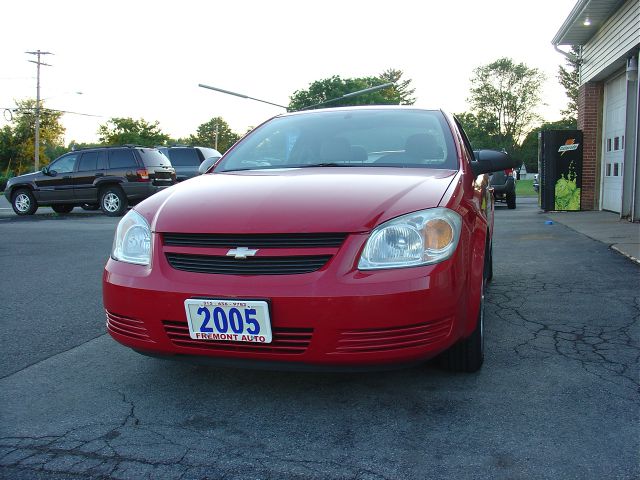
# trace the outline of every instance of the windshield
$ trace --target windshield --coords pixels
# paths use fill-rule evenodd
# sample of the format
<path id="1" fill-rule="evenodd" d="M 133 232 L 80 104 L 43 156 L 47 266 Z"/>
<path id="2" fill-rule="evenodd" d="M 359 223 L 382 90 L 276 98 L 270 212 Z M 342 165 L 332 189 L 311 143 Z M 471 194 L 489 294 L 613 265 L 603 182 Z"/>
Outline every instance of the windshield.
<path id="1" fill-rule="evenodd" d="M 350 110 L 321 111 L 274 118 L 252 132 L 231 151 L 215 169 L 219 172 L 245 170 L 284 168 L 299 168 L 317 166 L 363 167 L 374 166 L 458 169 L 458 164 L 451 133 L 442 113 L 437 111 L 402 109 L 359 109 Z"/>

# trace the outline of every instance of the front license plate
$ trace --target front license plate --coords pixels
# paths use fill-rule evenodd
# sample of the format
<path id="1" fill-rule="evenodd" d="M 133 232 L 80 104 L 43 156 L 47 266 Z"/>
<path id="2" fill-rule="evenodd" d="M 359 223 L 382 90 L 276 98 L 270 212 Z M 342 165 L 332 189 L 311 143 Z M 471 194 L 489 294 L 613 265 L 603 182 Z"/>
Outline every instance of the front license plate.
<path id="1" fill-rule="evenodd" d="M 272 337 L 268 306 L 266 301 L 226 300 L 202 299 L 188 299 L 184 301 L 191 339 L 246 342 L 255 343 L 272 343 Z"/>

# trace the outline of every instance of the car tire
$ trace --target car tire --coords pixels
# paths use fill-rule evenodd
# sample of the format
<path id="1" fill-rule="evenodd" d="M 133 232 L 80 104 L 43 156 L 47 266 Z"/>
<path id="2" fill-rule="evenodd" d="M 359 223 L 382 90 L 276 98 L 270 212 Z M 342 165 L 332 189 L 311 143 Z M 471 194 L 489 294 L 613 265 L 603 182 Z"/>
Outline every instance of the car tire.
<path id="1" fill-rule="evenodd" d="M 100 196 L 100 208 L 106 215 L 115 217 L 124 215 L 127 208 L 127 199 L 121 188 L 116 186 L 112 186 L 102 189 Z"/>
<path id="2" fill-rule="evenodd" d="M 510 192 L 506 193 L 506 201 L 508 209 L 515 209 L 516 207 L 516 195 L 515 190 L 514 192 Z"/>
<path id="3" fill-rule="evenodd" d="M 66 214 L 70 213 L 73 209 L 75 205 L 63 204 L 58 204 L 56 205 L 52 205 L 51 207 L 54 211 L 55 212 L 59 214 Z"/>
<path id="4" fill-rule="evenodd" d="M 467 338 L 460 340 L 446 351 L 441 354 L 438 359 L 441 367 L 447 371 L 471 373 L 478 371 L 482 366 L 484 359 L 484 307 L 485 299 L 484 292 L 487 275 L 483 274 L 483 278 L 480 305 L 476 326 L 472 334 Z"/>
<path id="5" fill-rule="evenodd" d="M 24 189 L 24 188 L 16 191 L 12 196 L 12 200 L 11 204 L 13 209 L 16 214 L 22 216 L 27 215 L 31 215 L 35 213 L 38 207 L 38 205 L 34 195 L 29 189 Z"/>
<path id="6" fill-rule="evenodd" d="M 94 211 L 99 209 L 101 207 L 97 204 L 90 204 L 84 203 L 86 204 L 82 204 L 81 207 L 83 210 L 90 211 Z"/>

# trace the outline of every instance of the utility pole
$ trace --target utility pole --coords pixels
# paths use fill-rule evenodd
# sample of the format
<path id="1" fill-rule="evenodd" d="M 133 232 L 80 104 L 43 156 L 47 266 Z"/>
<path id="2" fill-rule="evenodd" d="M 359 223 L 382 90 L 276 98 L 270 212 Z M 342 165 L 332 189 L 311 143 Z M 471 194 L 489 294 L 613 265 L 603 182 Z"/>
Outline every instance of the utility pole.
<path id="1" fill-rule="evenodd" d="M 37 93 L 35 113 L 35 171 L 38 171 L 39 167 L 39 149 L 40 143 L 39 139 L 40 121 L 40 65 L 48 66 L 52 66 L 41 61 L 41 56 L 46 55 L 51 55 L 54 53 L 48 52 L 44 52 L 37 50 L 38 51 L 26 52 L 25 53 L 37 56 L 37 61 L 32 60 L 28 60 L 29 62 L 37 64 Z"/>
<path id="2" fill-rule="evenodd" d="M 215 144 L 214 146 L 215 150 L 218 150 L 218 143 L 219 129 L 219 125 L 217 122 L 215 125 Z"/>

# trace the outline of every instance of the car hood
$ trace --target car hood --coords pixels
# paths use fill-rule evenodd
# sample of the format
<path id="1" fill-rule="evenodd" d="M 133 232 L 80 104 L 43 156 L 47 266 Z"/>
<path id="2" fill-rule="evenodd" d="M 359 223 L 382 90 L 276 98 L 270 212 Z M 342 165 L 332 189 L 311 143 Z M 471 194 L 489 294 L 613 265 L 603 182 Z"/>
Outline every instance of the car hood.
<path id="1" fill-rule="evenodd" d="M 34 180 L 42 175 L 43 174 L 40 171 L 34 172 L 10 178 L 7 183 L 8 185 L 12 185 L 19 182 L 22 183 L 29 182 Z"/>
<path id="2" fill-rule="evenodd" d="M 449 170 L 360 167 L 333 167 L 231 172 L 203 175 L 186 181 L 150 198 L 135 208 L 149 220 L 153 231 L 161 232 L 204 233 L 277 233 L 364 232 L 393 217 L 414 211 L 437 206 L 457 172 Z"/>

